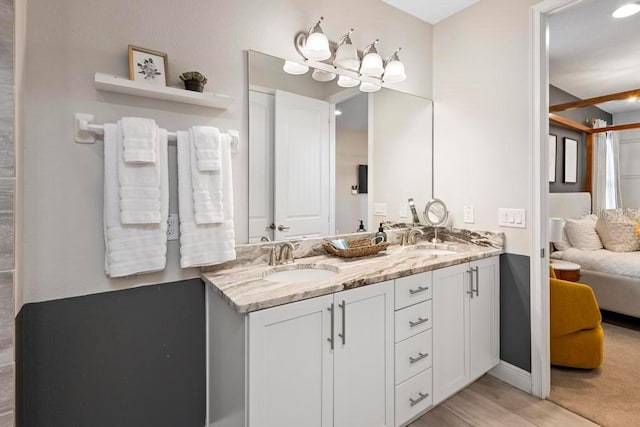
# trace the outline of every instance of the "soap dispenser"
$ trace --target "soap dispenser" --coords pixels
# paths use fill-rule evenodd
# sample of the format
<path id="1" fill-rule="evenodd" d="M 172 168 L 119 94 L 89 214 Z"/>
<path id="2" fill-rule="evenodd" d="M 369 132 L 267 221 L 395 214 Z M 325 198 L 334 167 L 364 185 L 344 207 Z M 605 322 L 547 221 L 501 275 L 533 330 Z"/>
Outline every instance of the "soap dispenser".
<path id="1" fill-rule="evenodd" d="M 366 229 L 364 227 L 363 220 L 360 220 L 360 223 L 359 228 L 355 231 L 358 232 L 366 232 Z"/>
<path id="2" fill-rule="evenodd" d="M 386 232 L 385 232 L 383 227 L 383 223 L 380 223 L 379 226 L 378 231 L 375 236 L 376 240 L 378 237 L 382 237 L 382 241 L 385 242 L 387 241 L 387 237 Z"/>

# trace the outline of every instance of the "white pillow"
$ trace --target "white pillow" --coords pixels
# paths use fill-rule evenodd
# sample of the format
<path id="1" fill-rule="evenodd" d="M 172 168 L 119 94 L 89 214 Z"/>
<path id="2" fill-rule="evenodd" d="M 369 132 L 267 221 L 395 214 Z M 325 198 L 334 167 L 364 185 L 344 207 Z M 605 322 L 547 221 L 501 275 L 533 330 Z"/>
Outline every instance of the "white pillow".
<path id="1" fill-rule="evenodd" d="M 571 248 L 571 245 L 568 238 L 566 228 L 566 222 L 564 226 L 563 224 L 562 233 L 562 237 L 560 241 L 554 242 L 553 243 L 554 246 L 556 250 L 561 251 L 567 250 L 567 249 Z"/>
<path id="2" fill-rule="evenodd" d="M 640 250 L 640 237 L 636 232 L 636 221 L 632 219 L 621 210 L 604 210 L 603 217 L 598 220 L 596 224 L 596 229 L 606 249 L 615 252 L 630 252 Z"/>
<path id="3" fill-rule="evenodd" d="M 566 230 L 569 241 L 572 246 L 578 249 L 589 251 L 597 250 L 604 248 L 596 229 L 596 221 L 594 217 L 589 216 L 579 220 L 569 219 L 566 221 L 564 229 Z"/>

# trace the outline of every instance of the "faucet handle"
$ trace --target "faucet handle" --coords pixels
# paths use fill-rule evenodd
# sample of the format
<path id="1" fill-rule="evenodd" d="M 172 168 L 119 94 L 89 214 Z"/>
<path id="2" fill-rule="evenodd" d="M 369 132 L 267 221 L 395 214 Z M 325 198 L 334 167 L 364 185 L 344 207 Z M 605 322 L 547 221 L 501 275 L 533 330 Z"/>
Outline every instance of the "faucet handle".
<path id="1" fill-rule="evenodd" d="M 261 249 L 262 252 L 270 255 L 268 263 L 269 266 L 273 266 L 277 265 L 278 260 L 277 258 L 276 249 L 276 245 L 274 244 L 275 245 L 262 246 Z"/>

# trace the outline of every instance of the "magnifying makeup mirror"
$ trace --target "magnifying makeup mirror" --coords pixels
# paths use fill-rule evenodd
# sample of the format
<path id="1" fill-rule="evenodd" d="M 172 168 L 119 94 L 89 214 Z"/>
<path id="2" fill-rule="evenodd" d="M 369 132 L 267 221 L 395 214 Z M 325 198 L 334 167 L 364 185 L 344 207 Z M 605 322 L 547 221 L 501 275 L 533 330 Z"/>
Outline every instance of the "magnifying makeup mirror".
<path id="1" fill-rule="evenodd" d="M 428 201 L 426 205 L 423 213 L 423 217 L 426 223 L 431 226 L 434 227 L 435 235 L 434 239 L 432 239 L 432 243 L 442 243 L 442 240 L 438 239 L 438 227 L 442 226 L 447 222 L 448 218 L 448 211 L 443 201 L 439 199 L 435 198 Z"/>

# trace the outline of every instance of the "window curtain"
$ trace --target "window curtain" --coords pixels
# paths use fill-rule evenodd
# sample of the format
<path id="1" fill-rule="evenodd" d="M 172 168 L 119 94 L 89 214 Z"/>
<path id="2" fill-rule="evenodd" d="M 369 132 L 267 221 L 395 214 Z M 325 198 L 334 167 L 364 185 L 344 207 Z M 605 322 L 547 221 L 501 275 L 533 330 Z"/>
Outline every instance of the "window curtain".
<path id="1" fill-rule="evenodd" d="M 619 172 L 619 135 L 615 132 L 603 132 L 593 134 L 593 139 L 592 208 L 595 213 L 598 213 L 605 209 L 613 209 L 622 207 Z M 593 123 L 594 128 L 607 127 L 606 121 L 594 118 Z"/>

